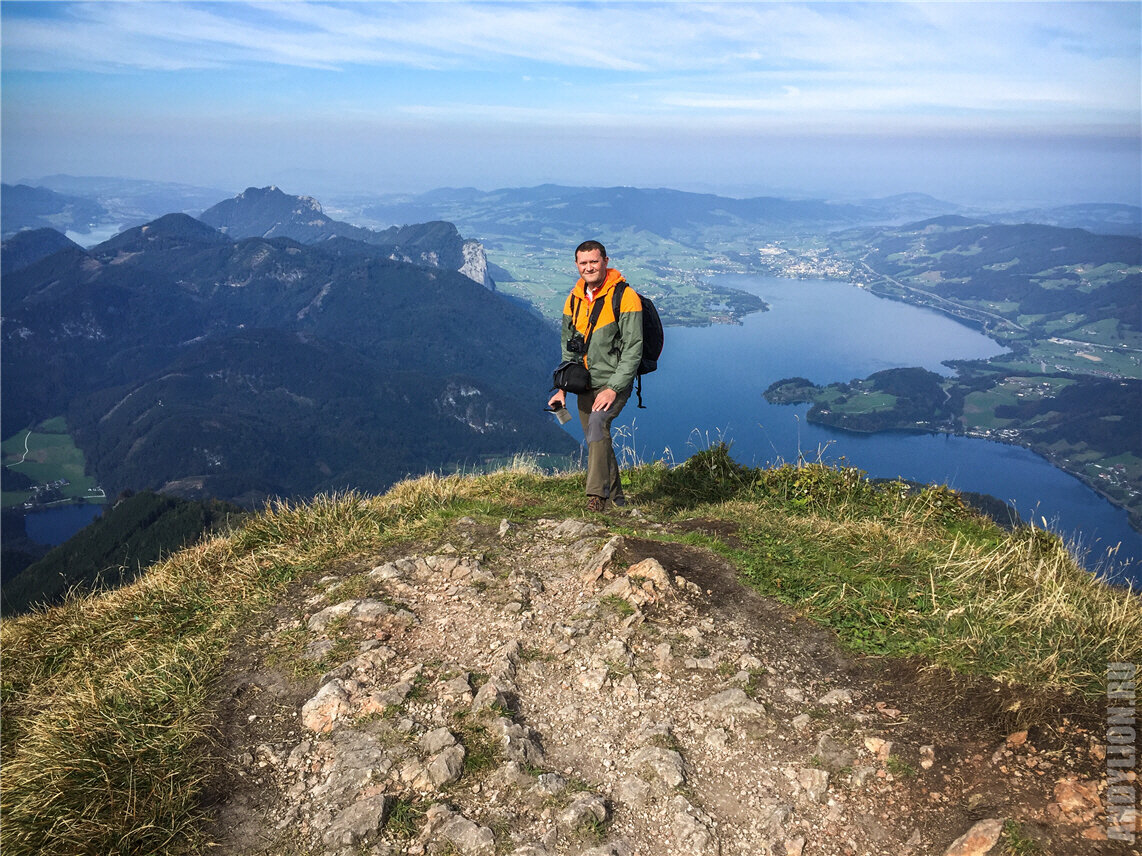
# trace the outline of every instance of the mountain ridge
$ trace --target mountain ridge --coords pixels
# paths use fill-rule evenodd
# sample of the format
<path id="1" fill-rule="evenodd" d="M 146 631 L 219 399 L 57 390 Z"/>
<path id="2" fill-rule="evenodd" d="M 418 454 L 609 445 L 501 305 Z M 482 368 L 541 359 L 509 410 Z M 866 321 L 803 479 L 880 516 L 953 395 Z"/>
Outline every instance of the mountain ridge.
<path id="1" fill-rule="evenodd" d="M 546 322 L 459 273 L 390 259 L 384 248 L 304 245 L 288 238 L 234 240 L 187 214 L 169 214 L 84 251 L 74 247 L 49 256 L 4 278 L 5 434 L 65 412 L 90 465 L 113 491 L 195 483 L 227 485 L 217 498 L 259 502 L 272 495 L 296 495 L 351 485 L 377 489 L 407 474 L 524 449 L 569 452 L 576 444 L 537 409 L 525 403 L 557 355 L 556 337 Z M 193 425 L 207 437 L 220 434 L 215 422 L 229 426 L 211 446 L 253 449 L 267 433 L 287 438 L 294 418 L 305 421 L 311 447 L 290 467 L 283 458 L 259 475 L 247 467 L 239 477 L 220 478 L 214 452 L 193 441 Z M 250 389 L 229 383 L 225 371 L 267 382 L 287 365 L 307 377 L 308 393 L 282 376 L 255 396 L 261 411 L 246 398 Z M 327 405 L 353 432 L 361 464 L 348 463 L 337 426 L 311 416 Z M 192 454 L 198 455 L 195 468 L 173 471 L 168 464 Z M 470 389 L 465 409 L 449 390 Z M 299 482 L 282 483 L 280 475 L 292 471 Z M 307 367 L 324 366 L 326 383 Z M 282 439 L 279 448 L 298 448 L 298 441 Z M 230 463 L 249 465 L 253 451 Z"/>
<path id="2" fill-rule="evenodd" d="M 426 266 L 457 270 L 492 291 L 496 287 L 487 272 L 487 260 L 478 241 L 463 239 L 454 224 L 438 220 L 414 225 L 394 226 L 382 231 L 376 231 L 332 219 L 325 214 L 320 203 L 311 197 L 290 196 L 273 185 L 262 188 L 249 188 L 235 198 L 221 202 L 203 212 L 198 219 L 234 239 L 257 237 L 267 239 L 279 237 L 289 238 L 303 244 L 318 244 L 336 238 L 343 238 L 383 248 L 389 258 Z"/>

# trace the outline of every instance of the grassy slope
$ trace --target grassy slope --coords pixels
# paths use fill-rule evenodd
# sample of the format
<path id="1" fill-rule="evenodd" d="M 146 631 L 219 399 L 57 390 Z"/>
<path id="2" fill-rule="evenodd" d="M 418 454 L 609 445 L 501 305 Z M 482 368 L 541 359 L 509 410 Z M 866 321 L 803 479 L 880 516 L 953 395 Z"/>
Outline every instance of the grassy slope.
<path id="1" fill-rule="evenodd" d="M 1 846 L 6 854 L 200 852 L 195 832 L 200 787 L 210 762 L 211 693 L 229 642 L 245 619 L 274 600 L 281 587 L 340 558 L 393 543 L 438 537 L 462 514 L 487 519 L 580 515 L 583 474 L 546 477 L 526 465 L 487 475 L 424 478 L 399 484 L 383 497 L 339 496 L 268 509 L 235 534 L 202 542 L 156 565 L 132 586 L 3 623 L 3 766 Z M 745 581 L 834 629 L 845 645 L 864 653 L 915 656 L 959 670 L 1096 698 L 1103 693 L 1106 664 L 1141 659 L 1142 616 L 1137 595 L 1105 586 L 1079 568 L 1056 537 L 1036 529 L 1006 533 L 965 508 L 955 493 L 940 487 L 912 493 L 900 485 L 871 486 L 859 472 L 813 465 L 756 470 L 740 467 L 721 445 L 700 453 L 675 470 L 653 464 L 630 471 L 631 490 L 647 517 L 667 524 L 663 530 L 638 528 L 638 518 L 611 519 L 644 538 L 677 538 L 705 545 L 735 560 Z M 700 527 L 668 525 L 696 518 L 717 522 Z"/>

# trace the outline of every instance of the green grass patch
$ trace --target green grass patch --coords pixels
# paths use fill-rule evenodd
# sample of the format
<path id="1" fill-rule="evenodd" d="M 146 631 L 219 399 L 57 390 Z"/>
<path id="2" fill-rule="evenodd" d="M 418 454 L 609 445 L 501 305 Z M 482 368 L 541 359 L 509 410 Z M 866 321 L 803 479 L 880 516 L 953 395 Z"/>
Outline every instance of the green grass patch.
<path id="1" fill-rule="evenodd" d="M 853 394 L 827 396 L 823 398 L 823 403 L 836 412 L 851 414 L 859 414 L 892 409 L 897 404 L 897 396 L 884 392 L 861 392 Z"/>
<path id="2" fill-rule="evenodd" d="M 1026 834 L 1022 825 L 1016 821 L 1006 820 L 1003 825 L 1001 836 L 1004 856 L 1032 856 L 1043 852 L 1037 841 Z"/>
<path id="3" fill-rule="evenodd" d="M 954 491 L 937 486 L 914 491 L 898 484 L 870 485 L 858 471 L 811 465 L 754 471 L 734 466 L 723 450 L 715 450 L 685 478 L 691 462 L 667 474 L 663 481 L 687 480 L 696 494 L 711 472 L 724 471 L 741 487 L 722 498 L 706 484 L 707 507 L 690 512 L 736 522 L 736 543 L 710 542 L 735 562 L 749 584 L 835 630 L 841 642 L 854 650 L 877 655 L 918 655 L 961 671 L 1098 696 L 1106 662 L 1135 661 L 1142 653 L 1142 612 L 1137 594 L 1104 585 L 1078 564 L 1059 537 L 1031 527 L 1008 533 L 968 508 Z M 671 484 L 671 494 L 687 496 L 685 488 Z"/>
<path id="4" fill-rule="evenodd" d="M 412 839 L 416 834 L 427 810 L 420 802 L 402 797 L 398 797 L 392 807 L 385 823 L 385 830 L 396 838 L 403 840 Z"/>

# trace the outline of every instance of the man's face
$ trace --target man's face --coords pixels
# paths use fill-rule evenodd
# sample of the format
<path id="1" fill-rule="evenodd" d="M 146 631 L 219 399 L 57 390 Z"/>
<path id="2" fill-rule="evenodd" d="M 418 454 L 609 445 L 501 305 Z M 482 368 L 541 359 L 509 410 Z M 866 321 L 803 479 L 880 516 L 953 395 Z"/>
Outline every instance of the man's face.
<path id="1" fill-rule="evenodd" d="M 587 286 L 593 289 L 602 285 L 606 280 L 608 260 L 598 249 L 576 253 L 576 264 L 580 275 Z"/>

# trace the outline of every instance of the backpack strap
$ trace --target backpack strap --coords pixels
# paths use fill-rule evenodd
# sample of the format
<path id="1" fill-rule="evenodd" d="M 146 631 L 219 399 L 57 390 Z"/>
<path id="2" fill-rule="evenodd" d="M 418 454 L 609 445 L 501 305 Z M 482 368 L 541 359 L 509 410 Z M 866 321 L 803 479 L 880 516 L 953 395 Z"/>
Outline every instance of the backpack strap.
<path id="1" fill-rule="evenodd" d="M 621 327 L 619 324 L 620 308 L 623 292 L 629 284 L 624 280 L 619 280 L 614 287 L 612 293 L 612 309 L 617 329 L 621 335 L 615 337 L 612 353 L 620 352 L 622 343 L 621 334 Z M 636 373 L 635 386 L 639 409 L 646 409 L 642 400 L 641 383 L 642 385 L 641 374 Z"/>
<path id="2" fill-rule="evenodd" d="M 600 317 L 603 304 L 602 300 L 594 300 L 592 309 L 588 319 L 588 330 L 584 340 L 584 351 L 586 352 Z M 577 323 L 581 301 L 578 297 L 574 297 L 575 302 L 572 315 L 573 321 L 573 329 L 577 329 Z M 586 353 L 583 356 L 585 362 Z"/>
<path id="3" fill-rule="evenodd" d="M 619 323 L 621 302 L 624 291 L 628 284 L 625 280 L 619 280 L 615 285 L 612 291 L 612 311 L 615 322 L 617 334 L 613 342 L 611 353 L 618 353 L 621 349 L 622 344 L 621 331 L 621 326 Z"/>

